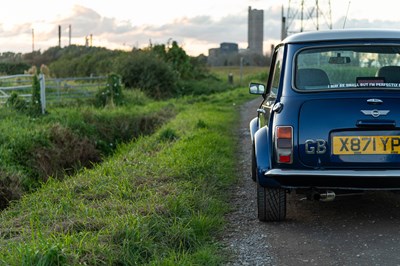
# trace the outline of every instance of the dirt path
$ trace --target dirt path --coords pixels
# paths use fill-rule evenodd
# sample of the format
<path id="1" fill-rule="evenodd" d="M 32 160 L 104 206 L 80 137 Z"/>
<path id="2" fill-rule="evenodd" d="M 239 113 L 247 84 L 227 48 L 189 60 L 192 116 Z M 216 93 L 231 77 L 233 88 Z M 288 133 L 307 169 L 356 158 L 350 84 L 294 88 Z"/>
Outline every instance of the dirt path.
<path id="1" fill-rule="evenodd" d="M 261 101 L 261 96 L 243 105 L 240 112 L 241 116 L 240 127 L 239 132 L 240 136 L 239 140 L 238 169 L 241 177 L 238 181 L 234 190 L 232 201 L 231 201 L 233 210 L 227 218 L 229 222 L 227 228 L 224 241 L 229 251 L 233 255 L 230 259 L 227 265 L 273 265 L 275 262 L 271 256 L 272 252 L 268 239 L 268 233 L 263 226 L 257 219 L 255 196 L 255 184 L 251 179 L 251 174 L 250 167 L 251 163 L 250 150 L 251 145 L 249 129 L 249 123 L 256 113 L 256 110 Z"/>
<path id="2" fill-rule="evenodd" d="M 233 195 L 231 202 L 233 211 L 228 215 L 228 225 L 223 237 L 227 252 L 231 255 L 226 265 L 400 265 L 400 195 L 388 192 L 368 193 L 362 196 L 344 197 L 328 203 L 303 200 L 301 195 L 291 194 L 288 198 L 288 206 L 287 221 L 280 223 L 262 223 L 257 220 L 256 205 L 255 184 L 250 177 L 250 138 L 248 130 L 248 124 L 255 115 L 255 111 L 262 98 L 258 98 L 243 105 L 241 109 L 241 116 L 238 164 L 241 178 L 233 189 Z"/>

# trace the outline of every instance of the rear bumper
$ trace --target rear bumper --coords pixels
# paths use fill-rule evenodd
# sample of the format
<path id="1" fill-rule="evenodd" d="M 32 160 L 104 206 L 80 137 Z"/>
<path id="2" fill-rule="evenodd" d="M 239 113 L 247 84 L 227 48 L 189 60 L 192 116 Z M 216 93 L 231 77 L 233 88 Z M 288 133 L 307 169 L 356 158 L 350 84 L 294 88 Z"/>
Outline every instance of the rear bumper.
<path id="1" fill-rule="evenodd" d="M 275 187 L 276 186 L 289 189 L 304 188 L 339 189 L 372 190 L 400 190 L 400 170 L 329 170 L 302 170 L 280 169 L 273 169 L 268 171 L 264 175 L 268 187 L 268 183 Z"/>

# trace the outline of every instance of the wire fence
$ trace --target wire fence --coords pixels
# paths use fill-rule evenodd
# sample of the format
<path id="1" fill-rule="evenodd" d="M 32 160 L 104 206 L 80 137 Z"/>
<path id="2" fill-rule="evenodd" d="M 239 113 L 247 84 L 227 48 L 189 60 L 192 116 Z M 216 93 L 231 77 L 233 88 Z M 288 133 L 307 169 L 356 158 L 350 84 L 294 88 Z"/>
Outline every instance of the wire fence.
<path id="1" fill-rule="evenodd" d="M 22 75 L 4 76 L 0 77 L 0 104 L 4 104 L 11 95 L 12 92 L 17 92 L 20 97 L 26 98 L 30 98 L 32 96 L 31 91 L 32 93 L 32 79 L 33 75 L 23 74 Z"/>
<path id="2" fill-rule="evenodd" d="M 99 76 L 101 77 L 91 77 L 73 78 L 69 78 L 49 79 L 45 80 L 45 84 L 46 102 L 54 102 L 58 103 L 77 99 L 86 98 L 91 98 L 95 96 L 99 89 L 105 87 L 107 81 L 107 77 Z"/>
<path id="3" fill-rule="evenodd" d="M 94 97 L 100 89 L 105 87 L 107 83 L 107 76 L 87 77 L 55 78 L 47 78 L 41 73 L 39 77 L 41 96 L 42 112 L 44 113 L 47 105 L 52 104 L 57 104 L 68 103 L 72 101 L 76 101 L 78 99 L 89 99 Z M 5 104 L 13 92 L 17 92 L 18 96 L 24 99 L 28 102 L 31 101 L 32 95 L 32 83 L 33 75 L 27 74 L 21 74 L 23 75 L 4 76 L 0 77 L 0 104 Z"/>

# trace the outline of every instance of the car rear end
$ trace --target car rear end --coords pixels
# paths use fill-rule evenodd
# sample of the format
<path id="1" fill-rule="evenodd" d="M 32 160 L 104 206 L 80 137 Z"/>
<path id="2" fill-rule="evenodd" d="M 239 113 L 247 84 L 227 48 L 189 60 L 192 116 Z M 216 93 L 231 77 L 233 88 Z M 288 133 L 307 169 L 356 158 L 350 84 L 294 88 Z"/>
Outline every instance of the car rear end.
<path id="1" fill-rule="evenodd" d="M 338 43 L 326 42 L 313 45 L 294 44 L 292 48 L 294 54 L 291 68 L 291 83 L 287 82 L 278 101 L 285 106 L 281 113 L 276 114 L 272 130 L 274 146 L 273 166 L 264 174 L 274 185 L 289 189 L 308 188 L 325 189 L 400 190 L 400 65 L 400 41 L 371 41 L 367 43 L 356 41 Z"/>
<path id="2" fill-rule="evenodd" d="M 335 193 L 352 192 L 371 190 L 400 190 L 400 36 L 400 30 L 334 30 L 330 31 L 303 33 L 290 36 L 281 43 L 275 51 L 268 84 L 265 88 L 251 84 L 250 92 L 257 94 L 263 91 L 264 100 L 258 110 L 258 117 L 250 123 L 254 150 L 254 173 L 257 184 L 257 198 L 258 218 L 262 221 L 280 221 L 286 219 L 286 196 L 288 192 L 294 191 L 307 194 L 308 198 L 328 200 L 334 199 Z M 277 64 L 280 55 L 282 64 Z"/>

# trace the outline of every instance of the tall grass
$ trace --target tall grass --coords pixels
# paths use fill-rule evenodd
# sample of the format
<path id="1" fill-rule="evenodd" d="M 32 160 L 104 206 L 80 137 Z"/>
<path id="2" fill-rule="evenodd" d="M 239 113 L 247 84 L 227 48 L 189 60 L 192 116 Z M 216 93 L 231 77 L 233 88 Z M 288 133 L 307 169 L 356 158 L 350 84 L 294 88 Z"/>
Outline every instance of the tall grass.
<path id="1" fill-rule="evenodd" d="M 17 199 L 23 194 L 36 189 L 51 176 L 60 179 L 67 175 L 72 174 L 82 168 L 89 167 L 103 160 L 103 158 L 112 154 L 118 146 L 144 135 L 151 134 L 165 122 L 175 115 L 174 106 L 166 102 L 157 102 L 151 101 L 138 92 L 132 91 L 126 93 L 125 105 L 111 108 L 97 108 L 85 105 L 58 107 L 52 107 L 49 113 L 44 116 L 32 117 L 14 110 L 3 108 L 0 114 L 0 167 L 0 209 L 6 208 L 8 201 Z"/>
<path id="2" fill-rule="evenodd" d="M 237 109 L 241 102 L 250 99 L 244 88 L 216 95 L 204 97 L 187 97 L 171 102 L 180 113 L 151 136 L 141 137 L 135 142 L 120 145 L 116 153 L 92 169 L 81 170 L 78 174 L 63 181 L 49 179 L 44 186 L 35 193 L 25 196 L 0 214 L 0 264 L 11 265 L 216 265 L 221 263 L 216 236 L 223 227 L 230 187 L 235 179 L 236 127 L 239 119 Z"/>

